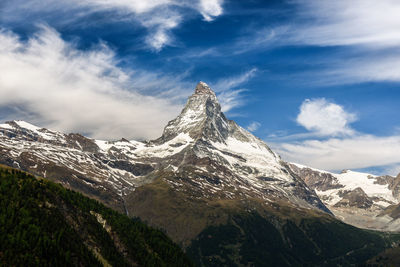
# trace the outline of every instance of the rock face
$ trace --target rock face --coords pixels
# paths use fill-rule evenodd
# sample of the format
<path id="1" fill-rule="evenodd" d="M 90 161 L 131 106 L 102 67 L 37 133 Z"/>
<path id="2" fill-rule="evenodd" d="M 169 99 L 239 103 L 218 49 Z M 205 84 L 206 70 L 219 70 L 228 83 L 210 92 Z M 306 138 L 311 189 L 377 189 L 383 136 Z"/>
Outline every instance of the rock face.
<path id="1" fill-rule="evenodd" d="M 388 221 L 386 226 L 385 226 L 384 230 L 395 231 L 400 231 L 400 203 L 396 203 L 398 204 L 391 205 L 385 208 L 378 216 L 380 218 L 385 219 Z M 393 192 L 393 195 L 399 198 L 400 177 L 400 173 L 399 173 L 396 178 L 390 180 L 389 187 Z"/>
<path id="2" fill-rule="evenodd" d="M 399 193 L 400 181 L 399 177 L 395 178 L 390 176 L 375 176 L 367 173 L 363 173 L 346 170 L 339 174 L 332 173 L 312 168 L 297 164 L 290 163 L 290 168 L 305 181 L 310 188 L 315 190 L 317 194 L 327 207 L 339 218 L 348 223 L 359 227 L 373 229 L 396 231 L 400 228 L 400 220 L 394 216 L 388 215 L 393 213 L 389 211 L 400 202 Z"/>
<path id="3" fill-rule="evenodd" d="M 332 189 L 336 189 L 345 187 L 341 184 L 340 184 L 337 178 L 332 173 L 313 170 L 313 169 L 294 164 L 290 164 L 290 168 L 303 179 L 306 184 L 311 188 L 315 190 L 322 191 L 326 191 Z"/>
<path id="4" fill-rule="evenodd" d="M 394 180 L 393 178 L 389 180 L 389 188 L 393 191 L 393 195 L 398 198 L 400 198 L 400 172 Z"/>
<path id="5" fill-rule="evenodd" d="M 369 196 L 359 187 L 357 187 L 357 188 L 351 191 L 342 194 L 342 199 L 333 206 L 336 207 L 355 207 L 361 209 L 366 209 L 370 208 L 373 204 L 373 202 Z"/>

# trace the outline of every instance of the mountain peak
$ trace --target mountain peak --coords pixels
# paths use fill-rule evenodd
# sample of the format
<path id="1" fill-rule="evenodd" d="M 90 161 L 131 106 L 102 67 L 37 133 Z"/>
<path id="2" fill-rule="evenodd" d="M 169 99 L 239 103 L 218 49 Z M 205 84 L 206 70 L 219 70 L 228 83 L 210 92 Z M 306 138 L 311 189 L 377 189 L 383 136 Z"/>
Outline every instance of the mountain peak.
<path id="1" fill-rule="evenodd" d="M 215 97 L 215 94 L 209 86 L 204 82 L 200 81 L 197 85 L 195 89 L 195 94 L 198 95 L 204 95 L 202 94 L 210 95 L 214 95 Z"/>
<path id="2" fill-rule="evenodd" d="M 229 123 L 221 111 L 221 107 L 215 94 L 207 84 L 203 82 L 199 82 L 196 87 L 194 94 L 191 95 L 182 111 L 178 117 L 168 123 L 164 130 L 162 137 L 158 141 L 164 142 L 170 140 L 175 137 L 180 133 L 187 133 L 191 138 L 196 139 L 204 137 L 214 140 L 222 141 L 223 139 L 227 137 L 227 124 Z M 222 133 L 224 137 L 220 137 Z"/>

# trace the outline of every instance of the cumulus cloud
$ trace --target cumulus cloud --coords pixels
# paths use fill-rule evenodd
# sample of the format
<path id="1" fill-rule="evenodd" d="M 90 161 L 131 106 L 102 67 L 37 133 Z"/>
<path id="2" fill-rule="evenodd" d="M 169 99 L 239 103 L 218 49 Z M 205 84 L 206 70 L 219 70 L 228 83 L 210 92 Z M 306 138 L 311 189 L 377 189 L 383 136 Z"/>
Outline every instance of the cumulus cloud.
<path id="1" fill-rule="evenodd" d="M 118 20 L 132 23 L 136 23 L 147 29 L 148 35 L 144 40 L 153 51 L 159 51 L 164 47 L 168 45 L 173 45 L 174 41 L 172 30 L 178 27 L 184 20 L 191 19 L 193 11 L 202 15 L 205 21 L 212 21 L 223 13 L 222 0 L 198 0 L 194 1 L 184 0 L 83 0 L 69 0 L 65 1 L 49 0 L 17 0 L 6 2 L 2 7 L 2 20 L 13 23 L 21 23 L 21 19 L 25 23 L 27 16 L 31 20 L 42 22 L 45 18 L 46 22 L 55 21 L 60 24 L 60 15 L 64 24 L 72 24 L 80 21 L 84 21 L 86 17 L 100 12 L 104 12 L 110 21 Z"/>
<path id="2" fill-rule="evenodd" d="M 158 74 L 159 81 L 164 84 L 154 84 L 153 78 L 157 78 L 157 74 L 150 74 L 142 70 L 129 71 L 120 68 L 112 50 L 102 43 L 93 49 L 83 51 L 78 49 L 72 44 L 64 41 L 56 31 L 46 26 L 42 26 L 41 30 L 35 35 L 26 41 L 22 41 L 14 33 L 3 30 L 0 33 L 0 108 L 13 110 L 13 114 L 1 119 L 18 119 L 27 120 L 39 125 L 65 132 L 81 132 L 95 138 L 117 139 L 122 137 L 131 138 L 153 138 L 158 136 L 167 122 L 178 114 L 181 107 L 179 100 L 184 99 L 189 92 L 183 93 L 178 81 Z M 160 88 L 165 88 L 168 93 L 176 85 L 175 99 L 163 95 L 146 91 L 153 85 Z M 176 97 L 180 92 L 180 99 Z"/>
<path id="3" fill-rule="evenodd" d="M 356 115 L 345 111 L 343 107 L 337 104 L 330 102 L 323 98 L 317 99 L 307 99 L 301 104 L 300 108 L 300 112 L 297 117 L 296 122 L 308 130 L 322 136 L 328 136 L 349 135 L 354 134 L 354 130 L 348 125 L 356 120 Z"/>
<path id="4" fill-rule="evenodd" d="M 254 121 L 252 122 L 246 127 L 248 131 L 249 130 L 251 132 L 253 132 L 260 128 L 261 124 L 258 122 Z"/>

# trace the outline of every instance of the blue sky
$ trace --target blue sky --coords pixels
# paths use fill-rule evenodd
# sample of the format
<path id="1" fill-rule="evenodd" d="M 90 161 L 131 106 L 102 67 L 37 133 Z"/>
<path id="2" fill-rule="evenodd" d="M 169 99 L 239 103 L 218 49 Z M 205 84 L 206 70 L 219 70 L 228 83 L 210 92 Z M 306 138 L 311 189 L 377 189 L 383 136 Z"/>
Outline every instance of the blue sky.
<path id="1" fill-rule="evenodd" d="M 158 136 L 166 122 L 177 115 L 198 81 L 205 81 L 215 90 L 227 115 L 265 141 L 285 159 L 327 170 L 358 169 L 395 175 L 400 171 L 400 124 L 399 107 L 400 57 L 398 52 L 400 43 L 400 3 L 392 0 L 347 0 L 328 1 L 306 0 L 275 1 L 181 0 L 63 0 L 3 0 L 0 6 L 0 120 L 24 119 L 38 125 L 66 132 L 80 132 L 95 138 L 116 139 L 123 137 L 135 139 L 150 139 Z"/>

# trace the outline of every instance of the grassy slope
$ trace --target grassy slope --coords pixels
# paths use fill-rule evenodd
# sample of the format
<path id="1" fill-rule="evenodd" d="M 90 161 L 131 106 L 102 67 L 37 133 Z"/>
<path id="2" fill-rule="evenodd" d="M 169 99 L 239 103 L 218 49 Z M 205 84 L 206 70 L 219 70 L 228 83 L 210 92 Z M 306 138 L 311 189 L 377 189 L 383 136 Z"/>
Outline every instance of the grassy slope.
<path id="1" fill-rule="evenodd" d="M 207 266 L 254 266 L 327 265 L 335 266 L 339 264 L 347 265 L 363 263 L 392 245 L 392 241 L 400 240 L 400 235 L 391 234 L 362 230 L 343 223 L 324 213 L 302 209 L 295 209 L 277 201 L 268 205 L 256 199 L 234 200 L 201 199 L 194 197 L 188 192 L 174 190 L 163 179 L 157 179 L 151 184 L 145 185 L 137 189 L 128 202 L 128 208 L 132 214 L 140 217 L 153 225 L 166 229 L 168 235 L 185 248 L 188 254 L 198 265 Z"/>
<path id="2" fill-rule="evenodd" d="M 140 221 L 131 219 L 108 208 L 98 202 L 48 181 L 36 178 L 23 172 L 0 166 L 0 265 L 31 266 L 75 266 L 79 265 L 86 266 L 110 265 L 117 266 L 191 266 L 190 262 L 179 247 L 172 242 L 164 233 L 148 227 Z M 104 226 L 99 220 L 105 220 Z"/>

